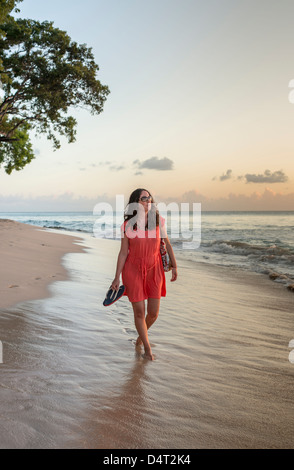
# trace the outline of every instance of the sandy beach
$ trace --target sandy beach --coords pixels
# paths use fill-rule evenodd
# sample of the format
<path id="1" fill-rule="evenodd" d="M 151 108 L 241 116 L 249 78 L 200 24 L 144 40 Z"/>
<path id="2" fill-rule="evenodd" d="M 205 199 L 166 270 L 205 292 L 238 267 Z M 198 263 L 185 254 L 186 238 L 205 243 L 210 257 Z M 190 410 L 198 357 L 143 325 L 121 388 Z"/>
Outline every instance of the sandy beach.
<path id="1" fill-rule="evenodd" d="M 21 301 L 37 299 L 45 297 L 49 295 L 48 287 L 52 282 L 67 278 L 68 273 L 61 262 L 62 256 L 69 252 L 81 252 L 83 248 L 74 242 L 73 237 L 62 234 L 58 234 L 33 226 L 16 222 L 12 220 L 0 219 L 0 256 L 1 260 L 0 279 L 0 308 L 6 308 L 16 304 Z"/>
<path id="2" fill-rule="evenodd" d="M 74 244 L 75 238 L 6 222 L 6 232 L 1 229 L 1 257 L 6 256 L 5 263 L 1 262 L 1 304 L 0 327 L 4 361 L 1 365 L 0 448 L 158 449 L 223 449 L 292 448 L 294 444 L 294 365 L 289 362 L 289 341 L 294 338 L 293 317 L 294 295 L 282 286 L 259 274 L 197 263 L 178 257 L 179 277 L 176 283 L 169 282 L 170 272 L 167 276 L 167 297 L 162 299 L 160 316 L 149 332 L 155 358 L 153 362 L 144 360 L 134 347 L 136 336 L 130 304 L 125 297 L 108 309 L 102 306 L 105 293 L 113 277 L 120 242 L 83 236 L 83 244 Z M 37 289 L 37 276 L 46 279 L 41 290 Z M 45 257 L 43 243 L 53 248 Z M 31 259 L 39 259 L 36 268 L 32 269 Z M 8 287 L 15 284 L 21 288 Z"/>

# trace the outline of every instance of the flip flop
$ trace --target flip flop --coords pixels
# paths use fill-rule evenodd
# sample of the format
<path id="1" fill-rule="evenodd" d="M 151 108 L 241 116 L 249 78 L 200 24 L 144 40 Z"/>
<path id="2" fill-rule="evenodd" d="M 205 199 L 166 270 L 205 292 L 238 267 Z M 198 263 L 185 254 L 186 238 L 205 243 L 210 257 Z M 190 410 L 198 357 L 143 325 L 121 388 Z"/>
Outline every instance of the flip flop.
<path id="1" fill-rule="evenodd" d="M 109 306 L 111 305 L 118 300 L 119 300 L 124 293 L 125 289 L 125 286 L 123 285 L 122 284 L 117 292 L 110 287 L 107 293 L 104 302 L 103 300 L 103 305 L 105 306 Z"/>

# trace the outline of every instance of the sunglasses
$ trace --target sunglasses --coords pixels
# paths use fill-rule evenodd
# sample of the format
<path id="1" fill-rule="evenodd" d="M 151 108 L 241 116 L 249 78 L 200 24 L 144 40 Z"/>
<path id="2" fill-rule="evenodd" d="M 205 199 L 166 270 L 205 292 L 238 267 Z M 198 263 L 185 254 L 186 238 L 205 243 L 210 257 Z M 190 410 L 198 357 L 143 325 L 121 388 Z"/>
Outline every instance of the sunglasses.
<path id="1" fill-rule="evenodd" d="M 140 201 L 145 202 L 146 202 L 152 199 L 153 198 L 149 195 L 150 196 L 144 196 L 139 199 Z"/>

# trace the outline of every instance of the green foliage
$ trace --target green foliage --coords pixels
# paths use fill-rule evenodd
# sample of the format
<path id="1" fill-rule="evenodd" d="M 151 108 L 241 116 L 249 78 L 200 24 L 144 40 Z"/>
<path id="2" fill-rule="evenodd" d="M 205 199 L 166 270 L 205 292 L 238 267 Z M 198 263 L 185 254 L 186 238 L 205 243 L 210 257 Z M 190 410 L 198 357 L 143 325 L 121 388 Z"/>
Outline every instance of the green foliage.
<path id="1" fill-rule="evenodd" d="M 103 86 L 97 78 L 99 67 L 95 62 L 92 50 L 84 44 L 79 45 L 71 40 L 67 33 L 54 27 L 53 22 L 42 22 L 26 19 L 11 19 L 0 26 L 4 34 L 0 39 L 0 60 L 3 66 L 1 74 L 1 79 L 5 95 L 0 106 L 0 164 L 6 162 L 6 171 L 10 173 L 14 169 L 19 170 L 33 158 L 28 136 L 29 129 L 33 129 L 39 134 L 46 134 L 48 139 L 52 140 L 54 149 L 60 148 L 59 136 L 65 136 L 70 143 L 75 141 L 76 135 L 76 121 L 72 116 L 68 115 L 71 108 L 81 107 L 88 110 L 93 114 L 100 114 L 109 91 L 107 86 Z M 21 145 L 23 145 L 23 163 L 21 159 Z M 23 137 L 27 132 L 27 138 Z"/>
<path id="2" fill-rule="evenodd" d="M 19 3 L 23 1 L 21 0 L 0 0 L 0 38 L 4 36 L 6 34 L 5 33 L 2 29 L 3 25 L 7 22 L 11 20 L 11 18 L 10 14 L 14 9 L 17 13 L 19 10 L 15 6 Z M 0 61 L 0 70 L 2 70 L 1 58 Z"/>
<path id="3" fill-rule="evenodd" d="M 7 19 L 9 15 L 19 2 L 23 1 L 21 0 L 0 0 L 0 22 L 1 24 L 5 22 Z"/>
<path id="4" fill-rule="evenodd" d="M 17 9 L 15 9 L 16 5 L 17 4 L 23 0 L 0 0 L 0 38 L 4 36 L 6 34 L 5 33 L 2 29 L 3 25 L 9 21 L 11 20 L 11 18 L 10 14 L 14 8 L 15 10 L 16 11 L 20 11 Z M 0 57 L 0 73 L 3 69 L 2 64 Z"/>
<path id="5" fill-rule="evenodd" d="M 6 173 L 10 174 L 14 170 L 19 171 L 34 158 L 34 155 L 28 131 L 31 129 L 28 123 L 24 123 L 18 127 L 14 133 L 14 140 L 7 142 L 3 142 L 0 146 L 0 167 L 4 162 L 5 166 L 4 166 Z"/>

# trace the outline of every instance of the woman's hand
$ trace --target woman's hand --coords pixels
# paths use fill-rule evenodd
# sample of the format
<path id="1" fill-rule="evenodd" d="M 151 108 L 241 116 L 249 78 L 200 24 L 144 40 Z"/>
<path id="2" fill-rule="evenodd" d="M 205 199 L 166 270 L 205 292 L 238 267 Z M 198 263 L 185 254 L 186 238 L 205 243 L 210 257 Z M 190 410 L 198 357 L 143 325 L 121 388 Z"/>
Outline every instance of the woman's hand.
<path id="1" fill-rule="evenodd" d="M 173 282 L 177 280 L 177 268 L 173 267 L 172 269 L 172 273 L 171 282 Z"/>
<path id="2" fill-rule="evenodd" d="M 120 280 L 118 276 L 118 278 L 116 277 L 113 281 L 111 285 L 111 288 L 114 290 L 118 291 L 120 286 Z"/>

